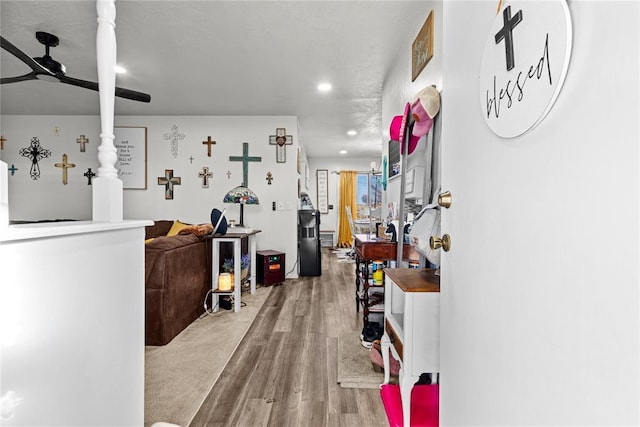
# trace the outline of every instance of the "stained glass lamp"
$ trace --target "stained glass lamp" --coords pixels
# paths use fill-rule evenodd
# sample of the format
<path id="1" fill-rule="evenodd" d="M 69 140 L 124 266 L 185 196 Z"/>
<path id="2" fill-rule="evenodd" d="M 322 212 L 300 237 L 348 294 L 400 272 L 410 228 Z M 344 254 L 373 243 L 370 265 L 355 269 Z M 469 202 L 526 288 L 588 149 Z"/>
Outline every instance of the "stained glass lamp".
<path id="1" fill-rule="evenodd" d="M 244 227 L 243 209 L 245 204 L 255 205 L 259 204 L 259 200 L 257 196 L 253 191 L 246 187 L 242 186 L 239 186 L 232 189 L 224 196 L 223 201 L 225 203 L 231 203 L 240 204 L 240 219 L 239 226 Z"/>

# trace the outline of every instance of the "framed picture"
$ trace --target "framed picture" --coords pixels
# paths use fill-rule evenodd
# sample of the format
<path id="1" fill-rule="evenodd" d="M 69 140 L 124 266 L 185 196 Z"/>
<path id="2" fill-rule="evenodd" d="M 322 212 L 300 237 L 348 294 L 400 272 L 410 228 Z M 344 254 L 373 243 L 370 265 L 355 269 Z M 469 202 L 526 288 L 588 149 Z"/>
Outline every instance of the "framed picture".
<path id="1" fill-rule="evenodd" d="M 320 169 L 316 171 L 317 193 L 317 199 L 318 209 L 321 214 L 328 214 L 328 170 L 324 169 Z"/>
<path id="2" fill-rule="evenodd" d="M 302 166 L 301 151 L 300 147 L 297 147 L 296 152 L 296 158 L 297 170 L 298 174 L 302 174 Z"/>
<path id="3" fill-rule="evenodd" d="M 426 20 L 412 45 L 412 81 L 416 81 L 415 80 L 433 56 L 434 42 L 434 24 L 433 9 L 429 14 Z"/>
<path id="4" fill-rule="evenodd" d="M 399 175 L 401 172 L 400 168 L 401 166 L 401 160 L 399 151 L 398 146 L 400 144 L 392 140 L 389 140 L 388 145 L 388 151 L 389 155 L 388 162 L 388 172 L 387 177 L 392 178 Z"/>
<path id="5" fill-rule="evenodd" d="M 117 159 L 115 167 L 118 171 L 118 177 L 123 181 L 123 189 L 147 189 L 147 127 L 114 127 L 114 145 L 117 151 Z"/>

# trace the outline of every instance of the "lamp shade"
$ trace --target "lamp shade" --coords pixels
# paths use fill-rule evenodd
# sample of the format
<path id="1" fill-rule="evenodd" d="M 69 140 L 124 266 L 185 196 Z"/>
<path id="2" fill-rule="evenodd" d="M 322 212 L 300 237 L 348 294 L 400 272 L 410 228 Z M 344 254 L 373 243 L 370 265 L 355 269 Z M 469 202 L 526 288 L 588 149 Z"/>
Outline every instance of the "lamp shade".
<path id="1" fill-rule="evenodd" d="M 252 204 L 256 205 L 259 204 L 259 200 L 257 196 L 253 191 L 246 187 L 238 186 L 228 191 L 228 193 L 224 196 L 223 201 L 225 203 L 248 204 Z"/>
<path id="2" fill-rule="evenodd" d="M 244 228 L 244 211 L 243 209 L 245 204 L 254 205 L 259 205 L 259 200 L 257 196 L 253 191 L 246 187 L 242 186 L 239 186 L 232 189 L 224 196 L 223 201 L 225 203 L 231 203 L 240 204 L 240 221 L 239 225 Z"/>

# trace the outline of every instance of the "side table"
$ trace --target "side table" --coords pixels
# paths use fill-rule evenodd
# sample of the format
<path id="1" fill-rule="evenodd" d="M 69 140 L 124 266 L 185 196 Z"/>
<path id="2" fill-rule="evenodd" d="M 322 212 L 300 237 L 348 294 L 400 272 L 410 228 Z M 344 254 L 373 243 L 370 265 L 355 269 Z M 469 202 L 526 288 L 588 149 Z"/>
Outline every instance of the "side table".
<path id="1" fill-rule="evenodd" d="M 215 235 L 211 236 L 212 240 L 212 303 L 213 311 L 218 311 L 219 307 L 219 295 L 233 295 L 234 299 L 234 312 L 239 312 L 241 305 L 241 243 L 243 238 L 248 238 L 250 257 L 250 291 L 253 295 L 256 290 L 256 245 L 255 236 L 262 230 L 243 229 L 236 228 L 233 232 L 229 232 L 224 235 Z M 218 291 L 218 280 L 220 272 L 220 244 L 224 242 L 228 242 L 233 244 L 234 273 L 234 283 L 231 291 Z"/>

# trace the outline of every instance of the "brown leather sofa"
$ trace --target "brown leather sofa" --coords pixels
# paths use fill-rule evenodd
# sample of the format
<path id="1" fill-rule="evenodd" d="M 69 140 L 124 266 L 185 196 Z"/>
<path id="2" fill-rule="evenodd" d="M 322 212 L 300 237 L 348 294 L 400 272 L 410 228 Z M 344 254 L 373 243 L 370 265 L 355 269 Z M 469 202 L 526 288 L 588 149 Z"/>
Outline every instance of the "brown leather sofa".
<path id="1" fill-rule="evenodd" d="M 204 300 L 211 287 L 211 240 L 194 234 L 180 234 L 173 236 L 166 236 L 175 221 L 160 220 L 146 227 L 145 262 L 145 325 L 146 335 L 145 344 L 155 346 L 167 344 L 186 327 L 204 313 Z"/>

